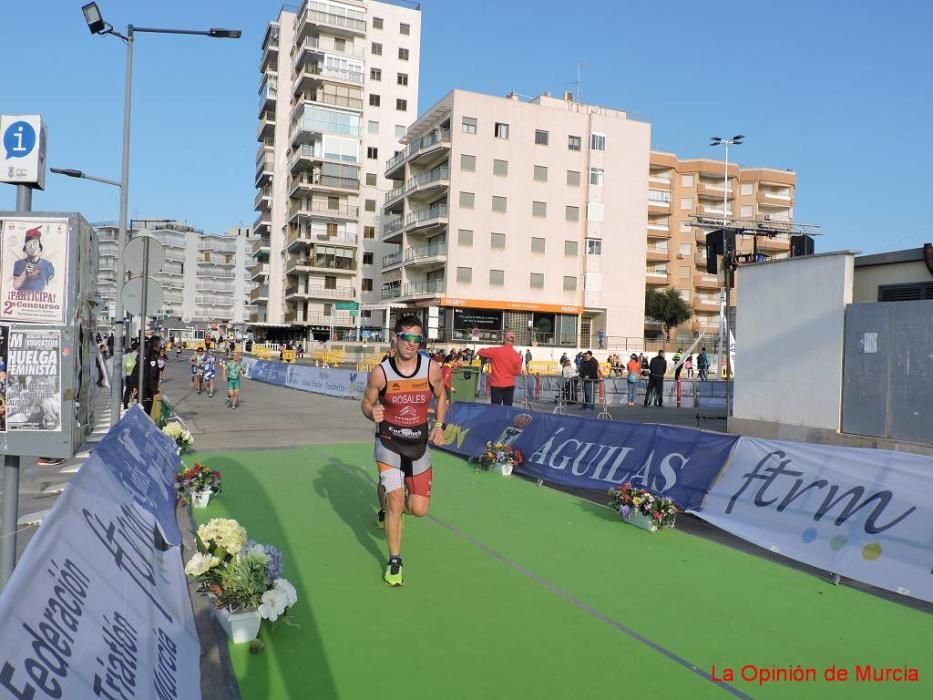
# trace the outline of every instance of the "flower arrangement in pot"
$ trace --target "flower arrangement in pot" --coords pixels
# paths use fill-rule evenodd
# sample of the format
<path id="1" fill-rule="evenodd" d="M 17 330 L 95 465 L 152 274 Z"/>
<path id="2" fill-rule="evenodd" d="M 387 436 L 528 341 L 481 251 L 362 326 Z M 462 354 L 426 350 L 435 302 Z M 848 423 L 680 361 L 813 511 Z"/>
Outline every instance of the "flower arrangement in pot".
<path id="1" fill-rule="evenodd" d="M 275 623 L 280 617 L 288 622 L 287 610 L 297 602 L 297 593 L 293 585 L 282 576 L 282 553 L 271 545 L 263 545 L 247 539 L 246 530 L 233 519 L 214 518 L 197 529 L 198 552 L 194 554 L 185 566 L 185 573 L 196 578 L 199 591 L 207 593 L 211 600 L 213 609 L 221 625 L 235 643 L 250 641 L 256 637 L 263 618 Z"/>
<path id="2" fill-rule="evenodd" d="M 166 425 L 162 429 L 162 433 L 166 435 L 174 441 L 181 452 L 185 452 L 191 449 L 193 445 L 193 437 L 190 431 L 185 428 L 180 423 L 172 422 Z"/>
<path id="3" fill-rule="evenodd" d="M 505 476 L 511 475 L 513 469 L 524 461 L 522 453 L 517 449 L 506 443 L 499 443 L 487 442 L 483 451 L 474 461 L 479 469 L 495 471 Z"/>
<path id="4" fill-rule="evenodd" d="M 192 467 L 175 475 L 175 488 L 179 502 L 190 504 L 197 508 L 206 507 L 211 496 L 221 493 L 222 488 L 221 483 L 222 477 L 221 473 L 199 463 L 195 463 Z"/>
<path id="5" fill-rule="evenodd" d="M 670 498 L 656 496 L 646 489 L 634 487 L 629 481 L 609 490 L 610 507 L 618 512 L 625 521 L 651 531 L 675 527 L 677 507 Z"/>

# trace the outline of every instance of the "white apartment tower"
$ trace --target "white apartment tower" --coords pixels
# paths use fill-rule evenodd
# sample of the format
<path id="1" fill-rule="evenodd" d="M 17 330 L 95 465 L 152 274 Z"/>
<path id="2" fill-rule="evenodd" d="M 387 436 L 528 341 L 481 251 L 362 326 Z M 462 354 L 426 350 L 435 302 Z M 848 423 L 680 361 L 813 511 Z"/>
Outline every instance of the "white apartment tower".
<path id="1" fill-rule="evenodd" d="M 563 100 L 544 95 L 530 101 L 455 90 L 424 112 L 405 134 L 406 148 L 387 162 L 385 173 L 396 185 L 385 197 L 381 240 L 391 248 L 381 262 L 378 286 L 383 301 L 400 303 L 420 312 L 426 326 L 439 342 L 496 341 L 504 330 L 515 330 L 519 344 L 597 346 L 600 338 L 618 348 L 624 339 L 637 346 L 643 337 L 650 125 L 629 119 L 623 111 L 576 103 L 568 93 Z"/>
<path id="2" fill-rule="evenodd" d="M 267 29 L 262 46 L 255 209 L 252 279 L 258 284 L 249 297 L 256 308 L 249 318 L 253 326 L 290 326 L 308 334 L 333 328 L 339 337 L 354 335 L 358 323 L 381 326 L 382 320 L 368 312 L 364 320 L 352 309 L 370 298 L 383 253 L 377 233 L 382 227 L 382 199 L 392 186 L 383 174 L 383 161 L 400 148 L 399 142 L 417 113 L 421 15 L 416 6 L 383 2 L 305 1 L 296 12 L 284 8 Z"/>

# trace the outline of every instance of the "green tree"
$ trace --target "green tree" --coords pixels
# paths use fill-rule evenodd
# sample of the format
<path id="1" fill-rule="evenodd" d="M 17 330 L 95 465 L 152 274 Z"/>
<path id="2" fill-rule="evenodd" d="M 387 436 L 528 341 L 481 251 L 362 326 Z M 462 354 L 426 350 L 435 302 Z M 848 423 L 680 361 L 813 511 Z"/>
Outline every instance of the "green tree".
<path id="1" fill-rule="evenodd" d="M 666 340 L 670 341 L 670 330 L 690 319 L 693 315 L 693 311 L 676 290 L 672 288 L 668 288 L 663 291 L 651 289 L 647 290 L 645 296 L 645 316 L 661 323 L 663 328 Z"/>

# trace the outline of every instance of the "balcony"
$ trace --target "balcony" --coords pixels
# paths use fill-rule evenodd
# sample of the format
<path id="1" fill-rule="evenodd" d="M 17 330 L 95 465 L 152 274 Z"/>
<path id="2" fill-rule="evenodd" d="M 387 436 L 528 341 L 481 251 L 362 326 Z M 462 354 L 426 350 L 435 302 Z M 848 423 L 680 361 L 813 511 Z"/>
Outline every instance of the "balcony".
<path id="1" fill-rule="evenodd" d="M 306 38 L 296 46 L 295 68 L 307 61 L 318 61 L 328 54 L 364 60 L 366 55 L 364 46 L 357 46 L 345 43 L 340 47 L 334 41 L 328 46 L 324 46 L 319 37 L 310 36 Z"/>
<path id="2" fill-rule="evenodd" d="M 305 103 L 301 103 L 294 112 L 290 122 L 289 139 L 291 144 L 302 144 L 309 145 L 315 142 L 319 142 L 324 133 L 357 139 L 361 137 L 361 128 L 359 124 L 351 121 L 344 123 L 333 121 L 327 121 L 314 117 L 313 113 L 305 113 Z"/>
<path id="3" fill-rule="evenodd" d="M 651 287 L 667 287 L 670 283 L 670 273 L 666 272 L 662 273 L 652 271 L 648 271 L 646 274 L 646 286 Z"/>
<path id="4" fill-rule="evenodd" d="M 322 190 L 332 191 L 340 193 L 354 193 L 359 191 L 360 184 L 358 179 L 332 176 L 315 173 L 313 176 L 303 175 L 294 177 L 288 195 L 289 198 L 295 197 L 299 190 L 305 190 L 308 194 L 313 190 Z"/>
<path id="5" fill-rule="evenodd" d="M 401 295 L 401 287 L 391 287 L 389 288 L 383 288 L 381 291 L 381 299 L 398 299 Z"/>
<path id="6" fill-rule="evenodd" d="M 440 226 L 446 225 L 448 221 L 448 208 L 446 204 L 420 208 L 410 212 L 405 218 L 404 230 L 411 231 L 419 229 L 423 230 Z"/>
<path id="7" fill-rule="evenodd" d="M 704 205 L 700 205 L 696 207 L 696 214 L 704 216 L 709 216 L 723 218 L 723 209 L 720 205 L 719 207 Z M 733 217 L 733 211 L 730 206 L 726 211 L 726 217 Z"/>
<path id="8" fill-rule="evenodd" d="M 264 277 L 270 273 L 270 265 L 267 263 L 259 263 L 247 268 L 250 280 L 255 280 Z"/>
<path id="9" fill-rule="evenodd" d="M 722 181 L 716 184 L 702 180 L 697 184 L 697 194 L 705 198 L 714 198 L 722 201 L 724 197 L 724 189 Z M 730 181 L 727 197 L 729 199 L 734 199 L 734 189 Z"/>
<path id="10" fill-rule="evenodd" d="M 715 229 L 701 228 L 695 228 L 695 240 L 697 243 L 705 246 L 707 234 Z"/>
<path id="11" fill-rule="evenodd" d="M 648 262 L 667 262 L 670 258 L 670 250 L 662 250 L 648 247 L 646 255 Z"/>
<path id="12" fill-rule="evenodd" d="M 792 196 L 789 192 L 785 193 L 759 189 L 756 197 L 758 204 L 773 207 L 784 207 L 788 208 L 792 206 L 793 202 Z"/>
<path id="13" fill-rule="evenodd" d="M 653 173 L 649 175 L 649 183 L 653 189 L 657 189 L 670 191 L 672 184 L 670 172 L 672 171 L 666 171 L 668 175 L 664 176 L 657 175 Z"/>
<path id="14" fill-rule="evenodd" d="M 264 141 L 273 138 L 274 135 L 275 123 L 274 115 L 271 114 L 269 110 L 264 110 L 261 115 L 256 137 L 258 141 Z"/>
<path id="15" fill-rule="evenodd" d="M 295 97 L 294 106 L 289 117 L 293 117 L 296 111 L 306 104 L 327 107 L 338 107 L 342 109 L 351 109 L 357 111 L 363 111 L 362 88 L 357 91 L 358 96 L 348 95 L 330 95 L 316 89 L 305 93 L 303 92 Z"/>
<path id="16" fill-rule="evenodd" d="M 336 299 L 353 299 L 357 296 L 355 287 L 347 287 L 329 288 L 322 286 L 316 286 L 294 285 L 286 288 L 285 293 L 286 299 L 291 298 L 313 298 Z"/>
<path id="17" fill-rule="evenodd" d="M 424 266 L 431 266 L 446 263 L 447 257 L 447 249 L 446 245 L 429 245 L 416 247 L 406 249 L 403 254 L 402 261 L 405 266 L 414 268 Z"/>
<path id="18" fill-rule="evenodd" d="M 386 193 L 384 206 L 387 210 L 391 209 L 393 204 L 400 202 L 402 197 L 419 195 L 423 196 L 436 197 L 439 192 L 449 186 L 449 169 L 446 165 L 410 178 L 401 186 Z"/>
<path id="19" fill-rule="evenodd" d="M 693 274 L 693 284 L 695 288 L 702 289 L 719 289 L 719 283 L 716 277 L 702 274 Z"/>
<path id="20" fill-rule="evenodd" d="M 366 20 L 321 11 L 313 9 L 306 3 L 304 8 L 295 21 L 296 39 L 300 41 L 304 39 L 305 35 L 313 33 L 322 27 L 326 32 L 342 36 L 364 36 L 366 32 Z"/>
<path id="21" fill-rule="evenodd" d="M 302 315 L 297 310 L 289 311 L 285 316 L 285 322 L 306 325 L 329 326 L 339 326 L 354 327 L 356 324 L 356 320 L 351 314 L 335 312 L 329 315 L 319 312 L 306 312 Z"/>
<path id="22" fill-rule="evenodd" d="M 790 250 L 790 241 L 784 238 L 757 236 L 757 250 L 764 252 L 786 252 Z"/>
<path id="23" fill-rule="evenodd" d="M 396 179 L 393 175 L 400 175 L 399 168 L 408 160 L 414 162 L 431 156 L 441 151 L 450 150 L 450 130 L 437 128 L 408 145 L 408 147 L 387 162 L 385 174 L 387 178 Z"/>
<path id="24" fill-rule="evenodd" d="M 254 258 L 263 255 L 268 256 L 270 251 L 270 244 L 269 239 L 265 237 L 262 237 L 255 241 L 251 250 L 251 254 Z"/>
<path id="25" fill-rule="evenodd" d="M 401 242 L 401 231 L 404 225 L 404 218 L 400 216 L 400 217 L 384 221 L 382 242 Z"/>
<path id="26" fill-rule="evenodd" d="M 260 64 L 260 71 L 263 72 L 274 66 L 277 60 L 279 49 L 279 43 L 277 34 L 269 35 L 268 41 L 263 48 Z"/>
<path id="27" fill-rule="evenodd" d="M 445 293 L 445 280 L 431 280 L 418 282 L 408 283 L 403 286 L 400 297 L 415 297 L 436 296 Z"/>
<path id="28" fill-rule="evenodd" d="M 383 272 L 388 268 L 391 268 L 402 264 L 402 252 L 397 252 L 387 255 L 383 256 L 382 263 Z"/>
<path id="29" fill-rule="evenodd" d="M 252 227 L 252 233 L 255 235 L 267 235 L 270 233 L 269 229 L 271 225 L 271 221 L 265 212 L 261 212 L 254 221 Z"/>
<path id="30" fill-rule="evenodd" d="M 355 246 L 359 243 L 357 234 L 343 232 L 334 234 L 333 235 L 325 233 L 312 234 L 307 231 L 296 230 L 289 233 L 286 240 L 286 249 L 290 250 L 300 244 L 313 245 L 313 244 L 347 246 Z"/>
<path id="31" fill-rule="evenodd" d="M 693 309 L 698 312 L 715 313 L 719 312 L 720 307 L 718 302 L 710 299 L 705 299 L 695 296 L 692 303 Z"/>
<path id="32" fill-rule="evenodd" d="M 255 179 L 255 186 L 258 188 L 263 188 L 271 179 L 273 175 L 273 168 L 274 166 L 272 158 L 264 155 L 257 163 L 257 167 Z"/>
<path id="33" fill-rule="evenodd" d="M 291 256 L 286 263 L 286 274 L 305 273 L 324 272 L 340 274 L 355 275 L 357 268 L 355 259 L 347 257 L 337 257 L 320 255 L 316 257 L 299 257 Z"/>
<path id="34" fill-rule="evenodd" d="M 271 195 L 272 197 L 271 188 L 263 188 L 258 191 L 254 200 L 254 209 L 258 211 L 265 211 L 271 209 Z"/>
<path id="35" fill-rule="evenodd" d="M 359 207 L 355 205 L 350 205 L 342 204 L 335 207 L 326 204 L 306 201 L 299 201 L 288 208 L 288 220 L 290 223 L 303 217 L 323 219 L 348 220 L 356 220 L 359 216 Z"/>
<path id="36" fill-rule="evenodd" d="M 295 77 L 293 83 L 293 90 L 297 91 L 312 88 L 325 80 L 350 83 L 362 85 L 364 81 L 364 74 L 360 71 L 338 68 L 316 64 L 310 64 L 295 72 Z"/>
<path id="37" fill-rule="evenodd" d="M 252 290 L 249 295 L 250 302 L 255 302 L 261 300 L 268 300 L 269 294 L 269 289 L 267 285 L 261 285 Z"/>
<path id="38" fill-rule="evenodd" d="M 707 263 L 708 261 L 704 251 L 702 252 L 698 252 L 694 254 L 694 264 L 698 270 L 707 271 Z"/>
<path id="39" fill-rule="evenodd" d="M 266 73 L 260 83 L 258 105 L 259 117 L 262 118 L 264 112 L 268 110 L 271 113 L 275 106 L 278 95 L 278 82 L 276 73 Z"/>
<path id="40" fill-rule="evenodd" d="M 647 237 L 653 239 L 663 239 L 661 240 L 671 239 L 672 236 L 668 225 L 656 224 L 649 223 L 647 226 Z"/>

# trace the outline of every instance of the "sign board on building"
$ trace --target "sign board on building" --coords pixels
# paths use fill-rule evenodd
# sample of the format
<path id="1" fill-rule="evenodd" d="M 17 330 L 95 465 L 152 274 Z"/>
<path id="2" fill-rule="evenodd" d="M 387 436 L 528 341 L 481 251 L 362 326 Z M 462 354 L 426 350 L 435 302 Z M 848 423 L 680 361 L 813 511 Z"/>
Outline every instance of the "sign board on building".
<path id="1" fill-rule="evenodd" d="M 1 115 L 0 120 L 0 137 L 2 141 L 0 153 L 0 182 L 31 186 L 40 189 L 44 189 L 46 173 L 46 134 L 45 125 L 39 115 Z"/>
<path id="2" fill-rule="evenodd" d="M 359 303 L 354 301 L 338 301 L 335 305 L 336 310 L 359 310 Z"/>

